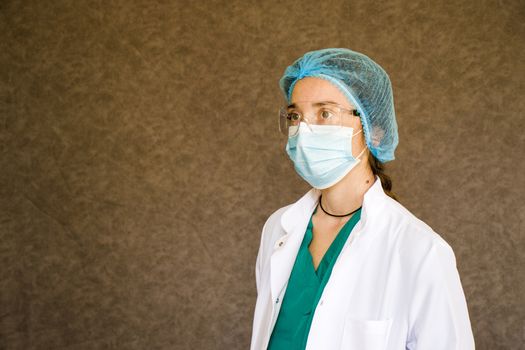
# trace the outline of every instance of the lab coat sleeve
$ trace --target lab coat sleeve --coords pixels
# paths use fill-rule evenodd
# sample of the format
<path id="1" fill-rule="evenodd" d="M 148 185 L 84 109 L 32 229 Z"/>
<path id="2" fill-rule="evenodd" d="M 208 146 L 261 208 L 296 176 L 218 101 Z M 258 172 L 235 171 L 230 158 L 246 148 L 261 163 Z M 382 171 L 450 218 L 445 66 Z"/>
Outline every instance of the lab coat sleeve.
<path id="1" fill-rule="evenodd" d="M 409 334 L 407 342 L 407 349 L 414 350 L 432 349 L 437 350 L 468 350 L 475 349 L 474 341 L 465 297 L 456 265 L 455 255 L 451 247 L 443 240 L 436 240 L 431 246 L 417 273 L 409 313 Z"/>

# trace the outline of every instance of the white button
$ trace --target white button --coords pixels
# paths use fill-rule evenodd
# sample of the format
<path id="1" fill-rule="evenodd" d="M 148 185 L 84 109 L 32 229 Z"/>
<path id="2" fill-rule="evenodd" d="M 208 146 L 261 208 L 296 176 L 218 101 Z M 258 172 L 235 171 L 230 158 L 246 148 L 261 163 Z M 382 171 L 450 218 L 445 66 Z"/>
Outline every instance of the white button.
<path id="1" fill-rule="evenodd" d="M 279 298 L 277 298 L 276 301 L 277 304 L 279 302 Z"/>
<path id="2" fill-rule="evenodd" d="M 321 300 L 320 303 L 320 305 L 323 305 L 324 300 Z"/>

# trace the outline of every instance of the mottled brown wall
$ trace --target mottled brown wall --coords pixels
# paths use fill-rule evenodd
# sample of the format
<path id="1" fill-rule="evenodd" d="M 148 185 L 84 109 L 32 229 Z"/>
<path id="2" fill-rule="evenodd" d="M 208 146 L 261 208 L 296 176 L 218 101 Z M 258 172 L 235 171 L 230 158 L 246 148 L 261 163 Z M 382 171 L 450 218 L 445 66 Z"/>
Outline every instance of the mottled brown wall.
<path id="1" fill-rule="evenodd" d="M 366 1 L 140 1 L 0 1 L 0 349 L 246 349 L 249 343 L 255 296 L 254 265 L 263 221 L 276 209 L 294 201 L 308 189 L 287 160 L 277 128 L 276 109 L 282 101 L 277 83 L 285 67 L 306 51 L 327 47 L 347 47 L 368 54 L 388 71 L 393 84 L 400 138 L 395 161 L 387 166 L 403 204 L 442 235 L 454 248 L 468 303 L 478 349 L 519 349 L 525 340 L 524 284 L 524 181 L 525 7 L 522 1 Z"/>

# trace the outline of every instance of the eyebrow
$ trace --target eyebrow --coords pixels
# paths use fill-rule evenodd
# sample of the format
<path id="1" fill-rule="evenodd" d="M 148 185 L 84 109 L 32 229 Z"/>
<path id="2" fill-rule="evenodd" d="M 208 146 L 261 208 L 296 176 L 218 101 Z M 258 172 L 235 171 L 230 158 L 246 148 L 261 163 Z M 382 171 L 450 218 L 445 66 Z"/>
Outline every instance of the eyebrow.
<path id="1" fill-rule="evenodd" d="M 316 102 L 311 105 L 316 106 L 320 106 L 328 104 L 332 104 L 339 105 L 337 102 L 331 101 L 319 101 L 321 102 Z M 295 108 L 297 104 L 293 103 L 287 106 L 289 107 L 286 108 Z"/>

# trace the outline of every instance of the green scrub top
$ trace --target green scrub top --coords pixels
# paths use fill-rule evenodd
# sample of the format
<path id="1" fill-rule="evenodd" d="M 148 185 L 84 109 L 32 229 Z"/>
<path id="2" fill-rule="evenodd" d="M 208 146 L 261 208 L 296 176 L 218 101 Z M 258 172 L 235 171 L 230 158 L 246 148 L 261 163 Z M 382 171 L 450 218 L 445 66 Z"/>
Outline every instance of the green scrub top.
<path id="1" fill-rule="evenodd" d="M 316 271 L 314 267 L 311 254 L 308 248 L 313 238 L 313 225 L 312 218 L 317 210 L 317 207 L 311 217 L 293 267 L 275 326 L 272 332 L 268 347 L 269 350 L 285 350 L 305 349 L 309 331 L 316 306 L 327 283 L 336 260 L 340 253 L 355 224 L 359 221 L 361 214 L 361 208 L 358 209 L 341 229 L 325 253 Z"/>

